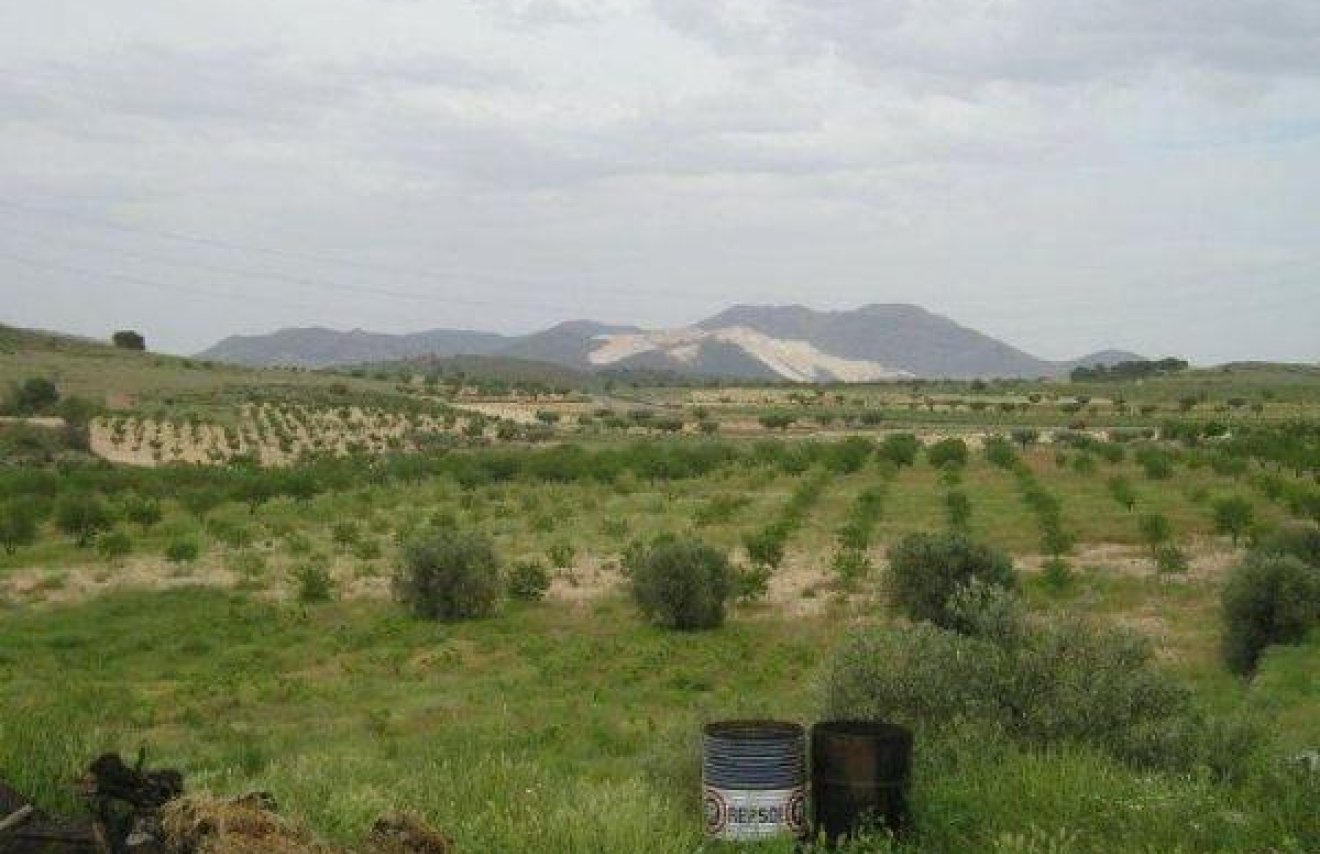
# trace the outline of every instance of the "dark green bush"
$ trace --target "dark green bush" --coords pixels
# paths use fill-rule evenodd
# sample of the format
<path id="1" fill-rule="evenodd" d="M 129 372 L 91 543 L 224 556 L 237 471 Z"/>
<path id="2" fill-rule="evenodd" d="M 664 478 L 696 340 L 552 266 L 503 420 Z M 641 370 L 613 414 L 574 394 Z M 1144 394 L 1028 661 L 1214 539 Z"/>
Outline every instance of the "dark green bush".
<path id="1" fill-rule="evenodd" d="M 632 595 L 640 610 L 647 619 L 662 627 L 685 630 L 712 628 L 723 624 L 726 600 L 733 591 L 733 572 L 725 554 L 698 540 L 666 539 L 657 542 L 638 559 L 631 573 Z"/>
<path id="2" fill-rule="evenodd" d="M 550 583 L 550 576 L 544 565 L 538 560 L 524 560 L 513 564 L 506 577 L 506 589 L 509 596 L 514 599 L 524 601 L 538 601 L 543 599 Z"/>
<path id="3" fill-rule="evenodd" d="M 1320 623 L 1320 569 L 1292 555 L 1266 551 L 1251 553 L 1231 570 L 1221 595 L 1222 627 L 1222 649 L 1225 663 L 1232 672 L 1245 675 L 1253 673 L 1261 654 L 1268 645 L 1299 642 Z"/>
<path id="4" fill-rule="evenodd" d="M 1198 735 L 1200 726 L 1190 707 L 1188 691 L 1158 666 L 1147 641 L 1136 633 L 1073 619 L 1041 622 L 1027 619 L 1017 599 L 982 586 L 965 591 L 954 606 L 968 630 L 962 634 L 925 623 L 907 627 L 877 627 L 858 630 L 839 649 L 828 664 L 824 681 L 824 710 L 829 717 L 894 721 L 929 732 L 966 724 L 1042 747 L 1072 742 L 1093 745 L 1121 759 L 1144 765 L 1185 767 L 1202 759 Z"/>
<path id="5" fill-rule="evenodd" d="M 1015 466 L 1018 460 L 1018 455 L 1011 441 L 999 436 L 991 436 L 984 444 L 983 452 L 988 462 L 1000 468 L 1011 469 Z"/>
<path id="6" fill-rule="evenodd" d="M 937 442 L 926 448 L 927 461 L 935 468 L 958 467 L 964 466 L 968 459 L 968 449 L 966 443 L 960 438 L 948 438 Z"/>
<path id="7" fill-rule="evenodd" d="M 899 467 L 912 465 L 915 461 L 921 447 L 920 442 L 915 435 L 908 433 L 897 433 L 886 436 L 877 449 L 877 453 L 880 458 L 888 461 Z"/>
<path id="8" fill-rule="evenodd" d="M 490 539 L 483 534 L 446 529 L 438 529 L 405 543 L 401 564 L 392 582 L 396 598 L 410 608 L 415 615 L 429 619 L 452 620 L 486 616 L 495 610 L 501 587 L 499 563 Z"/>
<path id="9" fill-rule="evenodd" d="M 946 512 L 950 528 L 956 531 L 966 532 L 969 526 L 972 515 L 972 506 L 969 497 L 960 490 L 952 490 L 945 495 Z"/>
<path id="10" fill-rule="evenodd" d="M 60 497 L 55 509 L 56 523 L 60 530 L 74 537 L 78 548 L 85 548 L 99 532 L 108 529 L 114 521 L 107 506 L 98 496 L 75 493 L 68 493 Z"/>
<path id="11" fill-rule="evenodd" d="M 754 565 L 777 569 L 783 561 L 788 533 L 787 527 L 781 523 L 775 523 L 744 535 L 743 544 L 749 559 Z"/>
<path id="12" fill-rule="evenodd" d="M 182 537 L 171 541 L 166 545 L 165 556 L 170 562 L 179 564 L 196 562 L 200 554 L 200 546 L 194 538 Z"/>
<path id="13" fill-rule="evenodd" d="M 987 585 L 1010 589 L 1016 588 L 1016 579 L 1011 561 L 1007 555 L 975 542 L 960 533 L 932 534 L 918 533 L 908 535 L 890 548 L 888 554 L 890 564 L 889 583 L 890 594 L 896 607 L 913 620 L 926 620 L 946 628 L 958 626 L 957 617 L 949 609 L 950 602 L 959 590 L 975 580 Z"/>
<path id="14" fill-rule="evenodd" d="M 1215 528 L 1218 533 L 1229 535 L 1235 547 L 1241 536 L 1250 530 L 1254 519 L 1254 508 L 1249 500 L 1241 496 L 1227 496 L 1214 501 L 1212 509 Z"/>
<path id="15" fill-rule="evenodd" d="M 124 530 L 114 529 L 103 534 L 97 538 L 96 549 L 99 555 L 104 559 L 110 562 L 115 562 L 129 555 L 132 551 L 133 544 L 131 538 Z"/>
<path id="16" fill-rule="evenodd" d="M 29 504 L 11 500 L 0 504 L 0 545 L 7 554 L 14 554 L 19 547 L 29 545 L 35 541 L 37 532 L 37 517 Z"/>
<path id="17" fill-rule="evenodd" d="M 291 574 L 294 585 L 296 597 L 299 602 L 306 603 L 329 601 L 334 596 L 334 582 L 326 566 L 320 561 L 309 561 L 294 568 Z"/>

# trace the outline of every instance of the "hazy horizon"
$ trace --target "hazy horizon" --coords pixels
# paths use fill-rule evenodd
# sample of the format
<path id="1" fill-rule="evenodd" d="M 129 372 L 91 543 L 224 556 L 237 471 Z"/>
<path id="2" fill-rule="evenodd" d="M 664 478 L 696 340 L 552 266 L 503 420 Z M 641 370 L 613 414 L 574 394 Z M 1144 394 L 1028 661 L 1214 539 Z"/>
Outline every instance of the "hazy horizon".
<path id="1" fill-rule="evenodd" d="M 1065 360 L 1107 347 L 1210 364 L 1241 359 L 1320 362 L 1320 6 L 1301 0 L 1206 5 L 1194 0 L 1111 0 L 1105 3 L 743 0 L 493 0 L 480 4 L 425 4 L 401 0 L 292 0 L 282 3 L 57 0 L 43 5 L 0 5 L 0 320 L 102 338 L 118 327 L 142 330 L 154 350 L 192 354 L 225 337 L 306 325 L 394 333 L 456 327 L 519 334 L 577 318 L 657 328 L 685 325 L 741 302 L 841 310 L 871 303 L 912 303 L 1046 359 Z"/>

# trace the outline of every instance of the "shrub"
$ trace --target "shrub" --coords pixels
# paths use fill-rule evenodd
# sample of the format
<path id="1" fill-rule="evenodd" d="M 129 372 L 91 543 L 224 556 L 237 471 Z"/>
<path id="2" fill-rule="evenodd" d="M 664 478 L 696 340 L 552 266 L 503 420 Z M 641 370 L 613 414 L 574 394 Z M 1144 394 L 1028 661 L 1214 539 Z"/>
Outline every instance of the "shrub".
<path id="1" fill-rule="evenodd" d="M 405 543 L 402 561 L 393 581 L 394 595 L 417 616 L 430 619 L 452 620 L 486 616 L 495 610 L 501 584 L 498 561 L 490 539 L 480 533 L 438 529 Z"/>
<path id="2" fill-rule="evenodd" d="M 960 533 L 932 534 L 917 533 L 905 537 L 889 549 L 890 572 L 889 576 L 890 594 L 896 607 L 914 620 L 926 620 L 943 627 L 956 626 L 956 617 L 949 609 L 949 603 L 959 590 L 974 580 L 990 585 L 1010 589 L 1016 586 L 1014 570 L 1007 555 L 972 541 Z"/>
<path id="3" fill-rule="evenodd" d="M 108 532 L 99 537 L 96 542 L 96 548 L 99 555 L 108 562 L 115 562 L 129 555 L 132 551 L 133 542 L 127 533 L 121 530 L 116 529 Z"/>
<path id="4" fill-rule="evenodd" d="M 986 440 L 983 451 L 988 462 L 1002 469 L 1010 470 L 1018 463 L 1018 456 L 1011 442 L 999 436 L 994 436 Z"/>
<path id="5" fill-rule="evenodd" d="M 359 560 L 366 561 L 374 560 L 381 557 L 382 551 L 379 540 L 373 537 L 369 537 L 358 540 L 351 547 L 351 551 L 354 557 Z"/>
<path id="6" fill-rule="evenodd" d="M 145 337 L 138 332 L 133 330 L 120 330 L 113 333 L 112 337 L 112 341 L 115 347 L 123 349 L 138 351 L 144 351 L 146 347 Z"/>
<path id="7" fill-rule="evenodd" d="M 1212 506 L 1214 525 L 1217 532 L 1231 536 L 1233 546 L 1237 545 L 1240 537 L 1250 529 L 1254 518 L 1254 509 L 1250 501 L 1240 496 L 1230 496 L 1216 500 Z"/>
<path id="8" fill-rule="evenodd" d="M 1040 622 L 1028 620 L 1015 598 L 985 588 L 960 596 L 955 608 L 972 631 L 962 634 L 925 623 L 907 627 L 873 627 L 859 630 L 844 642 L 827 665 L 824 686 L 825 713 L 831 717 L 893 721 L 932 731 L 966 723 L 1034 745 L 1087 743 L 1125 760 L 1148 765 L 1186 766 L 1196 758 L 1186 739 L 1190 716 L 1189 694 L 1158 666 L 1147 641 L 1138 634 L 1074 619 Z"/>
<path id="9" fill-rule="evenodd" d="M 1188 559 L 1182 549 L 1171 543 L 1167 543 L 1154 548 L 1154 560 L 1157 571 L 1161 574 L 1182 574 L 1188 571 L 1189 565 Z"/>
<path id="10" fill-rule="evenodd" d="M 964 466 L 968 459 L 968 449 L 966 443 L 960 438 L 949 438 L 937 442 L 927 447 L 926 452 L 927 461 L 935 468 L 960 467 Z"/>
<path id="11" fill-rule="evenodd" d="M 1157 513 L 1143 514 L 1138 522 L 1140 536 L 1150 550 L 1154 559 L 1156 550 L 1170 539 L 1172 532 L 1171 526 L 1167 518 L 1163 514 Z"/>
<path id="12" fill-rule="evenodd" d="M 1060 557 L 1052 557 L 1044 563 L 1041 576 L 1043 582 L 1047 588 L 1056 591 L 1061 591 L 1070 587 L 1073 581 L 1073 572 L 1067 561 Z"/>
<path id="13" fill-rule="evenodd" d="M 341 547 L 349 547 L 360 541 L 361 533 L 357 523 L 351 520 L 344 520 L 333 524 L 332 529 L 332 540 Z"/>
<path id="14" fill-rule="evenodd" d="M 1136 493 L 1128 479 L 1121 475 L 1115 475 L 1107 480 L 1107 487 L 1112 498 L 1126 509 L 1130 511 L 1135 506 L 1137 499 Z"/>
<path id="15" fill-rule="evenodd" d="M 1320 568 L 1320 527 L 1305 525 L 1295 525 L 1275 531 L 1263 538 L 1256 546 L 1254 551 L 1261 554 L 1291 555 L 1313 567 Z"/>
<path id="16" fill-rule="evenodd" d="M 916 436 L 910 433 L 897 433 L 886 436 L 877 449 L 877 454 L 880 459 L 886 460 L 899 467 L 912 465 L 915 461 L 921 447 L 920 443 Z"/>
<path id="17" fill-rule="evenodd" d="M 712 628 L 723 624 L 726 600 L 733 590 L 733 573 L 726 555 L 698 540 L 665 539 L 657 542 L 638 559 L 631 573 L 632 595 L 643 615 L 652 622 L 663 627 L 684 630 Z"/>
<path id="18" fill-rule="evenodd" d="M 1029 428 L 1019 428 L 1011 431 L 1011 437 L 1013 441 L 1025 450 L 1030 445 L 1038 441 L 1039 437 L 1039 431 Z M 1039 400 L 1039 395 L 1031 395 L 1037 399 L 1032 401 L 1033 403 Z"/>
<path id="19" fill-rule="evenodd" d="M 837 551 L 834 555 L 831 562 L 831 568 L 845 587 L 850 587 L 870 574 L 872 567 L 869 557 L 865 551 L 851 548 L 844 548 Z"/>
<path id="20" fill-rule="evenodd" d="M 197 560 L 200 554 L 200 547 L 197 541 L 191 538 L 177 538 L 168 543 L 165 550 L 165 558 L 175 564 L 191 563 Z"/>
<path id="21" fill-rule="evenodd" d="M 506 577 L 506 591 L 511 598 L 522 601 L 538 601 L 544 598 L 550 583 L 549 573 L 541 562 L 536 560 L 524 560 L 513 564 Z"/>
<path id="22" fill-rule="evenodd" d="M 11 391 L 7 407 L 16 415 L 34 415 L 51 411 L 59 401 L 60 395 L 54 381 L 41 377 L 34 377 L 26 380 L 21 384 L 15 385 Z"/>
<path id="23" fill-rule="evenodd" d="M 309 561 L 294 568 L 291 573 L 298 601 L 305 603 L 329 601 L 334 595 L 334 582 L 326 566 L 321 561 Z"/>
<path id="24" fill-rule="evenodd" d="M 1145 446 L 1137 450 L 1136 459 L 1143 470 L 1147 478 L 1153 480 L 1166 480 L 1172 475 L 1172 459 L 1166 451 L 1152 446 Z"/>
<path id="25" fill-rule="evenodd" d="M 751 602 L 763 598 L 768 592 L 768 587 L 771 569 L 763 565 L 754 565 L 749 567 L 740 567 L 735 571 L 733 581 L 733 595 L 739 602 Z"/>
<path id="26" fill-rule="evenodd" d="M 964 492 L 956 490 L 946 493 L 945 498 L 946 512 L 950 528 L 956 531 L 966 532 L 969 527 L 972 514 L 972 506 L 969 498 Z"/>
<path id="27" fill-rule="evenodd" d="M 124 519 L 136 525 L 145 530 L 159 522 L 162 517 L 161 507 L 157 500 L 136 494 L 130 494 L 121 501 L 121 511 Z"/>
<path id="28" fill-rule="evenodd" d="M 85 548 L 98 533 L 111 527 L 112 520 L 109 510 L 101 499 L 94 495 L 70 493 L 62 496 L 57 504 L 55 512 L 57 525 L 60 530 L 74 537 L 79 548 Z"/>
<path id="29" fill-rule="evenodd" d="M 36 540 L 37 528 L 37 517 L 28 503 L 12 500 L 0 505 L 0 545 L 7 554 L 14 554 L 19 547 L 29 545 Z"/>
<path id="30" fill-rule="evenodd" d="M 547 556 L 553 566 L 557 568 L 568 568 L 572 566 L 575 556 L 575 550 L 571 543 L 564 541 L 558 541 L 551 544 L 547 550 Z"/>
<path id="31" fill-rule="evenodd" d="M 1221 596 L 1221 607 L 1223 627 L 1222 650 L 1226 665 L 1235 673 L 1246 675 L 1253 673 L 1262 652 L 1268 645 L 1299 642 L 1320 622 L 1320 570 L 1291 555 L 1266 552 L 1253 552 L 1231 570 Z"/>
<path id="32" fill-rule="evenodd" d="M 777 569 L 783 561 L 788 531 L 784 525 L 777 523 L 745 535 L 742 540 L 749 559 L 753 564 L 771 569 Z"/>

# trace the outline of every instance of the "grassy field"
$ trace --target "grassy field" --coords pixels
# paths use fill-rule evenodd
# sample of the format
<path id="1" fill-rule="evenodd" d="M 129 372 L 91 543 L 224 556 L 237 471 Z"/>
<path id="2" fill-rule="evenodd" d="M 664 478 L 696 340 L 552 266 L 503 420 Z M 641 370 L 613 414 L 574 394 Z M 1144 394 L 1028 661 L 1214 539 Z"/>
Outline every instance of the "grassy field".
<path id="1" fill-rule="evenodd" d="M 333 437 L 338 455 L 281 459 L 276 470 L 212 459 L 205 465 L 107 464 L 71 447 L 43 461 L 13 442 L 0 473 L 0 510 L 40 509 L 33 538 L 0 555 L 0 776 L 53 809 L 78 809 L 69 781 L 99 751 L 147 749 L 151 763 L 181 767 L 193 788 L 228 794 L 269 789 L 289 815 L 332 841 L 348 845 L 384 810 L 411 809 L 446 831 L 464 851 L 720 851 L 701 837 L 697 738 L 700 722 L 739 715 L 812 721 L 824 710 L 827 665 L 855 633 L 908 626 L 889 599 L 887 549 L 909 534 L 955 528 L 1013 556 L 1033 619 L 1046 622 L 1078 615 L 1145 635 L 1169 681 L 1187 686 L 1194 708 L 1208 715 L 1255 721 L 1263 737 L 1246 770 L 1228 776 L 1206 767 L 1137 767 L 1082 740 L 1025 744 L 974 728 L 919 732 L 913 799 L 916 831 L 901 846 L 912 851 L 1304 851 L 1320 849 L 1320 776 L 1293 773 L 1287 757 L 1320 746 L 1320 638 L 1270 649 L 1252 680 L 1229 674 L 1220 658 L 1222 584 L 1246 548 L 1215 525 L 1218 498 L 1246 498 L 1255 532 L 1313 522 L 1315 475 L 1285 455 L 1213 441 L 1080 441 L 1075 433 L 1018 448 L 1015 466 L 996 465 L 974 446 L 965 467 L 934 467 L 924 453 L 897 469 L 869 444 L 853 466 L 840 436 L 858 433 L 875 442 L 924 418 L 927 443 L 949 432 L 992 433 L 1027 424 L 1064 432 L 1077 413 L 1058 412 L 1059 399 L 1150 400 L 1159 409 L 1111 418 L 1144 429 L 1170 417 L 1260 425 L 1320 414 L 1320 379 L 1309 369 L 1245 367 L 1129 384 L 936 385 L 916 393 L 966 399 L 999 395 L 1014 411 L 911 409 L 907 387 L 828 389 L 821 404 L 805 389 L 629 389 L 626 399 L 597 389 L 501 398 L 531 411 L 591 407 L 589 419 L 538 418 L 549 434 L 499 437 L 495 418 L 442 447 L 342 446 L 346 427 L 314 417 L 334 394 L 375 403 L 391 420 L 424 406 L 458 407 L 479 396 L 390 380 L 217 368 L 6 332 L 0 381 L 49 374 L 65 392 L 126 404 L 106 418 L 185 421 L 188 413 L 235 425 L 253 401 L 299 416 L 298 435 Z M 697 536 L 747 566 L 746 540 L 786 517 L 794 520 L 764 595 L 735 604 L 721 629 L 671 633 L 645 623 L 629 599 L 623 557 L 632 543 L 666 533 Z M 390 580 L 408 536 L 439 526 L 487 534 L 504 565 L 535 559 L 553 575 L 544 602 L 505 602 L 492 617 L 453 624 L 417 620 L 391 599 Z M 1159 513 L 1189 565 L 1183 572 L 1158 572 L 1141 519 Z M 92 496 L 110 517 L 82 548 L 61 522 L 61 505 Z M 884 410 L 878 423 L 820 424 L 808 413 L 786 431 L 759 426 L 761 413 Z M 834 569 L 846 526 L 864 518 L 869 572 L 846 577 Z M 1057 501 L 1066 576 L 1050 575 L 1045 523 L 1028 485 Z M 651 417 L 609 422 L 642 405 L 685 414 L 682 429 L 655 428 Z M 308 572 L 329 580 L 328 597 L 305 596 Z M 1168 475 L 1150 475 L 1145 453 L 1168 457 Z M 955 520 L 949 495 L 964 495 L 970 516 Z M 701 420 L 718 421 L 714 439 L 696 436 Z M 1115 481 L 1129 485 L 1132 506 L 1116 499 Z M 1178 400 L 1206 391 L 1188 410 Z"/>

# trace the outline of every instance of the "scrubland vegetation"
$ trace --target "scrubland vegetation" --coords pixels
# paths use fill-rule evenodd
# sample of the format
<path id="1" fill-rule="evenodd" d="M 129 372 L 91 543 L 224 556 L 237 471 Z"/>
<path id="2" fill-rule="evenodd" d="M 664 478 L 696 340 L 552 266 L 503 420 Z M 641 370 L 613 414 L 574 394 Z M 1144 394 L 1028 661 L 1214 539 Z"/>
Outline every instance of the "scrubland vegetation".
<path id="1" fill-rule="evenodd" d="M 700 851 L 698 724 L 721 717 L 875 716 L 917 729 L 913 833 L 902 840 L 868 839 L 858 850 L 1142 851 L 1310 851 L 1319 849 L 1320 715 L 1320 378 L 1287 370 L 1177 371 L 1142 378 L 1083 376 L 1071 383 L 902 384 L 861 388 L 701 388 L 474 391 L 460 381 L 300 374 L 285 398 L 256 374 L 233 371 L 228 408 L 186 398 L 119 409 L 76 371 L 80 352 L 33 352 L 10 337 L 7 372 L 50 366 L 53 390 L 13 377 L 24 416 L 49 413 L 73 396 L 93 401 L 59 425 L 24 421 L 0 428 L 0 775 L 54 810 L 78 808 L 69 781 L 93 754 L 113 748 L 184 768 L 192 785 L 223 793 L 269 789 L 288 814 L 330 840 L 347 842 L 384 809 L 414 809 L 472 851 Z M 161 436 L 163 454 L 128 465 L 97 458 L 69 424 L 93 425 L 129 448 L 144 424 L 217 425 L 223 453 L 178 463 L 167 449 L 177 432 L 141 430 L 145 448 Z M 533 413 L 527 423 L 485 414 L 473 430 L 475 398 L 514 400 Z M 149 353 L 115 352 L 159 387 L 161 371 L 210 376 L 210 368 L 161 367 Z"/>

